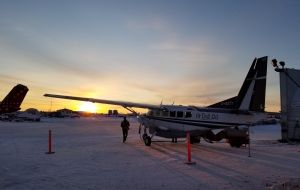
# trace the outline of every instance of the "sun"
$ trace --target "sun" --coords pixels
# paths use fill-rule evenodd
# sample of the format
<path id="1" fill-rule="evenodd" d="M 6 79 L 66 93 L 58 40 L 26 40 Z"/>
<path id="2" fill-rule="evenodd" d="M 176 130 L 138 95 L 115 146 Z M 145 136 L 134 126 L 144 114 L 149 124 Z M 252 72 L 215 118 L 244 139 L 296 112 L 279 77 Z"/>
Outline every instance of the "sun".
<path id="1" fill-rule="evenodd" d="M 97 109 L 96 105 L 94 103 L 88 102 L 83 102 L 79 107 L 79 111 L 89 112 L 92 113 L 96 113 Z"/>

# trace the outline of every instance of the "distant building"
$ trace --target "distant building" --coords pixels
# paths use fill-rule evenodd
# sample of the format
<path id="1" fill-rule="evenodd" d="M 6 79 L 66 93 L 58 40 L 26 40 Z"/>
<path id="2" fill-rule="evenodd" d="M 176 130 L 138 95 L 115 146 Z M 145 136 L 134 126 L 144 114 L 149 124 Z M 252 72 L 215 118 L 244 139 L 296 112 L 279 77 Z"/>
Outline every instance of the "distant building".
<path id="1" fill-rule="evenodd" d="M 34 108 L 29 108 L 24 111 L 31 114 L 36 114 L 36 115 L 41 113 L 36 109 Z"/>
<path id="2" fill-rule="evenodd" d="M 108 116 L 118 116 L 118 110 L 108 110 Z"/>
<path id="3" fill-rule="evenodd" d="M 61 118 L 68 117 L 73 118 L 80 117 L 78 113 L 72 110 L 64 108 L 64 109 L 57 110 L 56 112 L 52 112 L 48 115 L 51 117 L 57 117 Z"/>
<path id="4" fill-rule="evenodd" d="M 113 110 L 113 115 L 118 116 L 118 111 L 117 110 Z"/>

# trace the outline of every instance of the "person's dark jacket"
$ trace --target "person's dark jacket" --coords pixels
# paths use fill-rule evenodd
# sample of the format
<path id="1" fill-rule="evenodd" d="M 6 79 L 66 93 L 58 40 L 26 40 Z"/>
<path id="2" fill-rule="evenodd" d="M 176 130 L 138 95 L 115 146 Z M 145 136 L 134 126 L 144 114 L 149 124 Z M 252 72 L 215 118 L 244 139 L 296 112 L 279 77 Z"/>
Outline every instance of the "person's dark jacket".
<path id="1" fill-rule="evenodd" d="M 127 130 L 129 130 L 130 122 L 129 124 L 128 120 L 123 120 L 121 124 L 122 129 Z"/>

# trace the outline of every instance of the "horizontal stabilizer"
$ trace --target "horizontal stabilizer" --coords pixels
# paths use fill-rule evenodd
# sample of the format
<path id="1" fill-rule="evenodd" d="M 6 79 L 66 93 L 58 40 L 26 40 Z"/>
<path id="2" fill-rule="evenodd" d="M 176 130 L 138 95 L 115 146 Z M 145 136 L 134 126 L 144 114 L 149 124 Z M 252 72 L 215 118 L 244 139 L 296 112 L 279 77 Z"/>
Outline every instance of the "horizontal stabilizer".
<path id="1" fill-rule="evenodd" d="M 236 103 L 236 97 L 237 99 L 236 95 L 235 97 L 230 98 L 217 103 L 213 104 L 207 107 L 212 108 L 220 108 L 231 109 L 235 109 Z"/>

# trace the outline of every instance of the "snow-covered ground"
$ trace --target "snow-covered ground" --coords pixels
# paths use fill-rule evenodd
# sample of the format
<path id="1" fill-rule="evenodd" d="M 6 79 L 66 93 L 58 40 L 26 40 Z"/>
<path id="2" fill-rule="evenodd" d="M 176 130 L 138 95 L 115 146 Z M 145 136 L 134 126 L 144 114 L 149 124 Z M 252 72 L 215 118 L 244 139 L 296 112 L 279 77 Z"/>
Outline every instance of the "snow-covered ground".
<path id="1" fill-rule="evenodd" d="M 162 139 L 154 137 L 160 142 L 154 142 L 150 147 L 146 147 L 140 140 L 138 133 L 138 124 L 134 119 L 130 120 L 132 126 L 129 132 L 128 142 L 122 143 L 120 123 L 121 119 L 117 118 L 82 118 L 78 119 L 44 119 L 40 122 L 33 123 L 27 122 L 20 123 L 8 122 L 0 122 L 0 189 L 91 189 L 156 189 L 265 189 L 294 178 L 300 178 L 300 145 L 279 144 L 276 140 L 280 138 L 280 129 L 279 125 L 256 126 L 251 128 L 251 157 L 248 157 L 248 148 L 232 148 L 224 142 L 210 144 L 205 142 L 192 146 L 192 160 L 197 163 L 193 165 L 186 165 L 186 143 L 182 141 L 176 144 L 169 142 L 161 142 Z M 53 134 L 53 150 L 55 154 L 47 155 L 48 130 L 51 129 Z"/>

